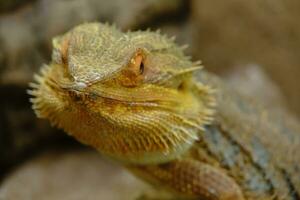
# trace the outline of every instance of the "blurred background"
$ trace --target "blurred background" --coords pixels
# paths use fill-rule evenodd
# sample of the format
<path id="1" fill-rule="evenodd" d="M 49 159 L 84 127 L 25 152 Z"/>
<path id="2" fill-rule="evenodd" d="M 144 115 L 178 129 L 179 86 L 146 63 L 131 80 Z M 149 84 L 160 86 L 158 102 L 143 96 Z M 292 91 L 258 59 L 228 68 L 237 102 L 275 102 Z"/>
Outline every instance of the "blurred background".
<path id="1" fill-rule="evenodd" d="M 34 72 L 38 71 L 41 64 L 50 62 L 51 52 L 51 40 L 54 36 L 64 33 L 72 27 L 83 22 L 92 22 L 96 21 L 114 23 L 123 30 L 143 30 L 149 28 L 153 30 L 160 29 L 162 33 L 176 37 L 177 44 L 189 44 L 186 53 L 192 56 L 193 60 L 202 60 L 207 70 L 216 73 L 241 92 L 259 99 L 271 108 L 285 108 L 298 118 L 300 115 L 300 0 L 251 0 L 229 0 L 225 1 L 209 0 L 48 0 L 0 0 L 0 185 L 0 199 L 126 199 L 136 196 L 136 187 L 146 187 L 113 163 L 102 161 L 99 155 L 79 144 L 59 130 L 50 127 L 47 121 L 37 119 L 31 109 L 26 90 Z"/>

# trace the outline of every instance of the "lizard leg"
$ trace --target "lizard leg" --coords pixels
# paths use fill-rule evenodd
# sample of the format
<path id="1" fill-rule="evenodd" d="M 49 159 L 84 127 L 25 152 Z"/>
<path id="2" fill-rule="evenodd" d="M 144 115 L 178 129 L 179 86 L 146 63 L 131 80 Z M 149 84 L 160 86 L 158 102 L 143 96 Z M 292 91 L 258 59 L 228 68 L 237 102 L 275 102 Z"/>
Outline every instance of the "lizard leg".
<path id="1" fill-rule="evenodd" d="M 158 165 L 136 166 L 132 166 L 128 167 L 133 173 L 154 185 L 155 186 L 166 189 L 176 194 L 176 198 L 180 197 L 184 199 L 218 200 L 244 200 L 241 190 L 237 183 L 224 172 L 217 168 L 199 161 L 188 159 L 186 160 L 179 160 L 175 161 L 165 164 Z"/>

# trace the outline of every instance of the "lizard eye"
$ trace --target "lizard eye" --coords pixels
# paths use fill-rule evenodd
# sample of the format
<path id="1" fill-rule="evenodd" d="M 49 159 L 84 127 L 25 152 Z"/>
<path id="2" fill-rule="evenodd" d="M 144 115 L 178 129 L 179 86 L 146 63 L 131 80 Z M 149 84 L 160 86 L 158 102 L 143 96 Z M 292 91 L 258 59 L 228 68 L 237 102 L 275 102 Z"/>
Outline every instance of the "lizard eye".
<path id="1" fill-rule="evenodd" d="M 62 64 L 66 66 L 68 63 L 68 52 L 69 44 L 69 40 L 68 38 L 64 40 L 63 40 L 61 48 L 61 56 Z"/>
<path id="2" fill-rule="evenodd" d="M 144 64 L 143 60 L 140 64 L 140 69 L 139 70 L 140 74 L 143 74 L 144 70 Z"/>
<path id="3" fill-rule="evenodd" d="M 144 52 L 140 49 L 137 50 L 137 51 L 130 60 L 128 65 L 122 72 L 120 77 L 119 78 L 120 83 L 124 86 L 127 87 L 134 87 L 141 83 L 142 82 L 144 78 L 144 74 L 146 69 L 145 62 L 145 56 Z"/>
<path id="4" fill-rule="evenodd" d="M 144 60 L 144 56 L 142 52 L 140 51 L 139 50 L 131 60 L 131 63 L 130 64 L 133 71 L 138 75 L 142 75 L 144 73 L 145 67 Z"/>

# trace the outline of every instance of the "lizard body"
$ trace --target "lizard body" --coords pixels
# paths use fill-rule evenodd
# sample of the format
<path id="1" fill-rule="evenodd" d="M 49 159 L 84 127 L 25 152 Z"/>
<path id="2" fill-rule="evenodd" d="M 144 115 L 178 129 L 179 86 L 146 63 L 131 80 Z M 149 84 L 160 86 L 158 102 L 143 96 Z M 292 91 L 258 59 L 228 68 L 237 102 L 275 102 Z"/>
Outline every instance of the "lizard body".
<path id="1" fill-rule="evenodd" d="M 41 75 L 36 75 L 36 83 L 32 83 L 29 93 L 34 96 L 31 100 L 38 117 L 48 118 L 53 125 L 63 129 L 83 143 L 93 146 L 103 154 L 120 162 L 131 171 L 155 186 L 160 187 L 170 192 L 175 198 L 212 200 L 233 199 L 299 199 L 300 191 L 300 156 L 296 154 L 300 151 L 300 139 L 298 123 L 278 112 L 268 111 L 253 100 L 243 97 L 229 88 L 217 77 L 203 70 L 196 74 L 192 72 L 201 69 L 198 63 L 191 62 L 171 39 L 154 32 L 133 32 L 123 33 L 111 26 L 98 23 L 90 23 L 81 25 L 54 39 L 52 62 L 42 68 Z"/>

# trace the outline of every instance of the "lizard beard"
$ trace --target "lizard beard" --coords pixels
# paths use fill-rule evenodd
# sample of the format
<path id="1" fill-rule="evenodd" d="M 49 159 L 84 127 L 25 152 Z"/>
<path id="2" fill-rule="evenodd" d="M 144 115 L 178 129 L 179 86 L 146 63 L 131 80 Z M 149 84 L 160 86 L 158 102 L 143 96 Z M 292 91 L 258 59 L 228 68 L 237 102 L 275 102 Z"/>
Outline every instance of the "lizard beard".
<path id="1" fill-rule="evenodd" d="M 190 98 L 181 99 L 177 98 L 178 105 L 168 106 L 160 106 L 152 106 L 150 103 L 142 105 L 133 105 L 129 106 L 123 103 L 116 104 L 101 98 L 94 100 L 87 99 L 83 102 L 74 102 L 70 96 L 60 89 L 52 80 L 50 67 L 46 66 L 42 70 L 41 76 L 35 76 L 36 82 L 31 84 L 32 89 L 28 92 L 34 96 L 31 100 L 34 110 L 40 118 L 46 118 L 50 120 L 51 124 L 65 130 L 68 134 L 73 136 L 83 143 L 94 147 L 104 154 L 117 160 L 128 163 L 139 164 L 154 164 L 167 162 L 178 157 L 188 149 L 198 139 L 198 135 L 204 130 L 204 125 L 212 121 L 214 97 L 210 94 L 210 90 L 204 86 L 198 84 L 196 91 Z M 194 102 L 196 106 L 190 106 Z"/>

